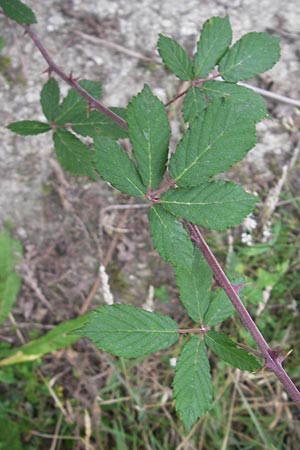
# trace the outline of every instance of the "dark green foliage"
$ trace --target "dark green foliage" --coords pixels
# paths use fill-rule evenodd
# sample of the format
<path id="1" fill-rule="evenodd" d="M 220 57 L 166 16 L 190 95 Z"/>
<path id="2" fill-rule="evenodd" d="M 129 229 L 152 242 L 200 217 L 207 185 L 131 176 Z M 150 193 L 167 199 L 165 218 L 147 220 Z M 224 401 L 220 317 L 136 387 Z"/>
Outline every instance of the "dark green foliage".
<path id="1" fill-rule="evenodd" d="M 95 180 L 95 175 L 92 160 L 92 151 L 78 139 L 75 135 L 64 129 L 57 129 L 53 135 L 53 140 L 58 160 L 64 169 L 75 175 L 88 176 Z"/>
<path id="2" fill-rule="evenodd" d="M 145 186 L 152 189 L 157 188 L 161 181 L 166 168 L 170 135 L 170 128 L 166 110 L 162 102 L 156 97 L 152 93 L 148 85 L 145 85 L 143 90 L 129 103 L 127 110 L 126 118 L 128 124 L 129 136 L 133 149 L 134 154 L 142 180 Z"/>
<path id="3" fill-rule="evenodd" d="M 8 125 L 8 128 L 13 132 L 20 135 L 35 135 L 44 133 L 50 130 L 51 130 L 51 128 L 48 123 L 41 122 L 37 121 L 29 121 L 25 120 L 23 121 L 15 122 Z"/>
<path id="4" fill-rule="evenodd" d="M 192 268 L 194 255 L 194 248 L 187 232 L 181 223 L 172 215 L 165 210 L 160 205 L 156 205 L 151 208 L 149 215 L 149 223 L 150 231 L 153 241 L 154 247 L 165 261 L 171 263 L 176 267 L 180 267 L 190 269 Z"/>
<path id="5" fill-rule="evenodd" d="M 96 171 L 101 175 L 103 179 L 110 182 L 115 187 L 124 193 L 136 197 L 144 197 L 146 193 L 146 189 L 143 185 L 139 175 L 133 162 L 125 151 L 117 144 L 109 138 L 97 137 L 94 141 L 94 154 L 93 158 Z"/>
<path id="6" fill-rule="evenodd" d="M 0 6 L 3 10 L 5 15 L 12 19 L 21 24 L 30 24 L 37 23 L 36 17 L 33 11 L 26 5 L 22 2 L 18 0 L 0 0 Z"/>
<path id="7" fill-rule="evenodd" d="M 252 32 L 243 36 L 222 58 L 219 65 L 219 72 L 226 81 L 235 82 L 253 77 L 273 67 L 280 57 L 280 52 L 279 39 L 271 36 L 265 33 Z"/>
<path id="8" fill-rule="evenodd" d="M 161 57 L 164 63 L 168 68 L 172 72 L 179 78 L 183 80 L 193 80 L 194 77 L 193 66 L 192 62 L 189 56 L 183 48 L 174 40 L 160 34 L 158 42 L 158 50 Z"/>
<path id="9" fill-rule="evenodd" d="M 78 335 L 89 337 L 95 344 L 99 348 L 117 356 L 122 356 L 128 358 L 132 358 L 152 353 L 169 347 L 175 343 L 179 336 L 177 332 L 178 325 L 170 317 L 146 311 L 127 305 L 114 305 L 110 306 L 104 306 L 95 310 L 90 321 L 76 332 Z"/>
<path id="10" fill-rule="evenodd" d="M 195 56 L 194 69 L 196 78 L 203 78 L 207 76 L 216 65 L 231 43 L 232 37 L 232 33 L 229 19 L 227 16 L 223 18 L 219 17 L 212 17 L 206 21 L 201 32 L 201 36 L 197 46 L 197 51 Z"/>

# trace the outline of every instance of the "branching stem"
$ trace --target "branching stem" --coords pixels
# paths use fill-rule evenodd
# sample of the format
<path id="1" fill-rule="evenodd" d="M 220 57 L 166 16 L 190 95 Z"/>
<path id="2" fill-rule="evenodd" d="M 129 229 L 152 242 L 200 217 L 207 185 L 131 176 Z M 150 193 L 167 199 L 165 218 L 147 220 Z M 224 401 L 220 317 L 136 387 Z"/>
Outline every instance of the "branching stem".
<path id="1" fill-rule="evenodd" d="M 68 84 L 78 92 L 81 96 L 87 100 L 91 109 L 96 109 L 100 111 L 108 117 L 114 121 L 124 129 L 127 130 L 127 124 L 125 120 L 105 106 L 103 103 L 97 100 L 84 89 L 80 86 L 77 80 L 72 75 L 72 74 L 68 76 L 53 60 L 35 33 L 30 25 L 23 26 L 30 37 L 46 61 L 48 65 L 48 73 L 54 72 L 55 73 Z"/>
<path id="2" fill-rule="evenodd" d="M 262 355 L 265 359 L 265 364 L 264 368 L 270 370 L 276 375 L 300 410 L 300 392 L 282 367 L 282 362 L 287 358 L 281 356 L 280 353 L 271 349 L 239 297 L 237 289 L 230 281 L 221 267 L 196 225 L 185 221 L 185 225 L 192 239 L 200 249 L 203 255 L 210 266 L 218 283 L 225 291 L 238 313 L 245 326 L 251 334 L 258 346 Z M 88 101 L 90 108 L 98 109 L 104 114 L 125 129 L 127 129 L 127 124 L 125 120 L 97 100 L 79 85 L 77 81 L 72 75 L 68 76 L 53 60 L 29 24 L 24 28 L 48 64 L 48 73 L 54 72 L 80 94 L 84 98 Z M 183 96 L 188 91 L 186 90 L 167 103 L 166 106 Z M 208 80 L 195 80 L 194 85 L 201 83 Z M 180 329 L 179 332 L 184 334 L 193 330 L 186 330 Z M 198 330 L 193 329 L 194 332 Z"/>

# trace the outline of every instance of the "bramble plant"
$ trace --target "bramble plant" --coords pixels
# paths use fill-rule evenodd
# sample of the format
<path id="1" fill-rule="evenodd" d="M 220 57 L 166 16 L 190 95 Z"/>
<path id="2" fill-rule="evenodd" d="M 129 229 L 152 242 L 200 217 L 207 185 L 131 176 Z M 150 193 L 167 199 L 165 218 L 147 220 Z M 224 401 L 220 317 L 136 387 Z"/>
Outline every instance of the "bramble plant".
<path id="1" fill-rule="evenodd" d="M 73 334 L 91 339 L 96 347 L 117 356 L 134 358 L 169 348 L 177 342 L 180 334 L 187 336 L 177 362 L 174 383 L 175 406 L 187 430 L 210 409 L 212 402 L 212 387 L 208 349 L 228 363 L 243 370 L 272 370 L 295 402 L 300 407 L 300 393 L 281 365 L 287 356 L 270 348 L 249 314 L 240 297 L 244 282 L 229 281 L 200 232 L 198 225 L 211 230 L 224 230 L 239 224 L 254 208 L 257 198 L 235 183 L 214 178 L 241 160 L 256 143 L 256 124 L 267 116 L 264 99 L 254 91 L 238 84 L 238 82 L 255 76 L 271 68 L 280 58 L 279 40 L 265 33 L 249 32 L 231 46 L 232 32 L 228 17 L 211 17 L 203 26 L 194 59 L 173 39 L 160 35 L 158 42 L 158 51 L 166 67 L 180 79 L 189 82 L 189 88 L 164 105 L 147 84 L 129 103 L 127 108 L 107 108 L 98 100 L 101 95 L 101 82 L 86 80 L 79 81 L 71 75 L 67 75 L 55 64 L 31 27 L 37 21 L 33 11 L 18 0 L 0 0 L 4 14 L 22 25 L 47 62 L 49 78 L 42 89 L 40 99 L 45 122 L 26 120 L 10 124 L 7 128 L 20 135 L 30 135 L 51 132 L 57 157 L 62 167 L 72 174 L 86 176 L 96 181 L 99 175 L 122 193 L 144 200 L 149 206 L 149 227 L 154 246 L 164 261 L 172 264 L 180 297 L 189 317 L 195 322 L 195 328 L 183 329 L 170 317 L 123 304 L 106 305 L 98 308 L 86 317 L 84 325 L 74 330 Z M 236 311 L 259 347 L 259 351 L 239 344 L 214 328 Z M 170 159 L 168 153 L 171 132 L 166 107 L 183 95 L 182 114 L 187 129 Z M 72 87 L 61 103 L 58 81 L 51 74 L 56 74 Z M 132 147 L 131 156 L 116 141 L 128 137 Z M 93 138 L 93 149 L 86 146 L 79 136 Z"/>

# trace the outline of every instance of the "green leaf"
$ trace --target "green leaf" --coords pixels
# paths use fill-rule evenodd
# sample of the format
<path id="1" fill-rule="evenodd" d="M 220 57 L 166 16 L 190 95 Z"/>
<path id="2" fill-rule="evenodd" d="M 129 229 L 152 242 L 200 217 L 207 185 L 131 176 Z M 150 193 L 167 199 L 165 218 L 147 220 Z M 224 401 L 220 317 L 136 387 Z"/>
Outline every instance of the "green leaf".
<path id="1" fill-rule="evenodd" d="M 58 83 L 55 78 L 51 77 L 44 85 L 42 89 L 40 99 L 44 115 L 48 120 L 49 122 L 53 122 L 57 116 L 59 116 L 60 112 L 59 103 L 60 92 Z"/>
<path id="2" fill-rule="evenodd" d="M 257 198 L 245 192 L 240 185 L 234 183 L 217 180 L 209 183 L 203 184 L 193 188 L 186 188 L 171 189 L 161 196 L 161 203 L 168 211 L 177 216 L 187 219 L 193 223 L 202 225 L 207 228 L 217 230 L 223 230 L 238 224 L 250 213 L 254 206 Z"/>
<path id="3" fill-rule="evenodd" d="M 266 103 L 262 96 L 258 94 L 251 89 L 235 84 L 219 81 L 212 80 L 204 83 L 202 87 L 203 93 L 213 100 L 219 98 L 229 99 L 232 103 L 242 110 L 244 105 L 246 105 L 245 112 L 247 115 L 249 120 L 254 121 L 255 123 L 260 121 L 267 116 Z"/>
<path id="4" fill-rule="evenodd" d="M 1 52 L 4 46 L 4 40 L 2 36 L 0 36 L 0 50 Z"/>
<path id="5" fill-rule="evenodd" d="M 77 133 L 83 136 L 89 136 L 94 138 L 98 136 L 106 136 L 112 139 L 122 139 L 127 137 L 128 135 L 127 131 L 111 119 L 101 112 L 97 110 L 93 110 L 89 113 L 85 110 L 82 114 L 77 116 L 75 121 L 70 124 L 73 130 Z M 117 114 L 123 118 L 125 114 L 125 109 L 121 108 L 111 107 L 110 109 Z"/>
<path id="6" fill-rule="evenodd" d="M 48 123 L 41 122 L 37 121 L 30 121 L 24 120 L 26 121 L 20 121 L 12 123 L 6 127 L 9 129 L 13 132 L 20 135 L 35 135 L 47 132 L 51 130 L 51 128 Z"/>
<path id="7" fill-rule="evenodd" d="M 232 37 L 232 32 L 229 20 L 227 16 L 223 18 L 219 17 L 212 17 L 206 21 L 202 29 L 200 39 L 197 44 L 197 51 L 195 56 L 194 71 L 197 78 L 203 78 L 207 76 L 216 65 L 231 43 Z"/>
<path id="8" fill-rule="evenodd" d="M 88 114 L 88 103 L 75 89 L 70 89 L 67 95 L 62 102 L 60 115 L 56 118 L 55 123 L 62 125 L 66 123 L 76 123 L 77 120 L 80 120 Z M 82 80 L 78 82 L 80 86 L 96 99 L 98 99 L 101 95 L 102 89 L 102 85 L 99 81 L 86 80 Z"/>
<path id="9" fill-rule="evenodd" d="M 262 32 L 252 32 L 245 35 L 239 40 L 235 44 L 222 58 L 219 65 L 219 71 L 224 80 L 234 82 L 251 78 L 273 67 L 273 65 L 280 59 L 280 50 L 279 39 Z"/>
<path id="10" fill-rule="evenodd" d="M 132 306 L 117 304 L 115 305 L 98 307 L 93 313 L 91 318 L 87 324 L 75 332 L 92 340 L 96 347 L 117 356 L 122 356 L 126 358 L 133 358 L 153 353 L 171 346 L 178 340 L 177 323 L 167 316 L 142 310 Z"/>
<path id="11" fill-rule="evenodd" d="M 189 89 L 184 99 L 183 104 L 182 112 L 185 122 L 191 122 L 199 116 L 205 108 L 206 108 L 207 104 L 202 93 L 199 88 L 191 86 Z"/>
<path id="12" fill-rule="evenodd" d="M 4 14 L 17 22 L 21 24 L 29 24 L 38 23 L 35 15 L 31 8 L 30 8 L 22 2 L 18 0 L 0 0 L 0 7 L 2 7 Z"/>
<path id="13" fill-rule="evenodd" d="M 129 137 L 133 147 L 133 152 L 138 165 L 138 169 L 144 184 L 147 188 L 153 189 L 157 188 L 161 181 L 165 171 L 168 154 L 168 147 L 170 135 L 170 128 L 166 110 L 163 104 L 151 91 L 148 85 L 145 85 L 143 90 L 129 103 L 126 116 L 128 125 Z"/>
<path id="14" fill-rule="evenodd" d="M 133 162 L 125 151 L 117 144 L 109 138 L 100 137 L 96 137 L 94 141 L 94 153 L 93 157 L 95 169 L 101 176 L 105 180 L 124 193 L 132 196 L 141 198 L 145 196 L 146 190 L 142 183 L 139 175 Z"/>
<path id="15" fill-rule="evenodd" d="M 36 360 L 48 353 L 51 353 L 71 345 L 79 339 L 78 335 L 73 333 L 73 330 L 77 329 L 82 326 L 89 320 L 91 313 L 90 313 L 62 323 L 53 328 L 50 332 L 39 338 L 31 341 L 21 347 L 18 347 L 8 351 L 5 354 L 5 358 L 0 361 L 0 367 L 10 365 Z"/>
<path id="16" fill-rule="evenodd" d="M 176 372 L 174 380 L 174 388 L 175 408 L 184 424 L 187 431 L 189 431 L 193 424 L 207 412 L 211 406 L 212 400 L 212 389 L 210 369 L 206 347 L 203 340 L 200 339 L 199 336 L 193 336 L 185 345 L 180 354 L 176 367 Z"/>
<path id="17" fill-rule="evenodd" d="M 210 331 L 205 334 L 205 342 L 217 356 L 232 365 L 242 370 L 254 371 L 261 368 L 261 365 L 254 356 L 250 354 L 245 350 L 238 348 L 236 343 L 223 334 L 215 331 Z"/>
<path id="18" fill-rule="evenodd" d="M 193 260 L 194 247 L 185 228 L 174 216 L 170 214 L 158 205 L 154 205 L 150 210 L 149 215 L 149 220 L 150 232 L 153 242 L 154 247 L 165 261 L 171 263 L 175 266 L 191 268 Z"/>
<path id="19" fill-rule="evenodd" d="M 249 108 L 252 108 L 247 104 L 242 104 L 238 105 L 230 100 L 218 99 L 210 104 L 200 116 L 195 119 L 179 144 L 175 152 L 172 156 L 170 164 L 170 176 L 175 180 L 178 185 L 183 187 L 199 185 L 214 175 L 221 173 L 228 169 L 244 157 L 249 150 L 256 144 L 256 132 L 254 122 L 249 120 Z"/>
<path id="20" fill-rule="evenodd" d="M 92 151 L 85 145 L 74 135 L 68 131 L 63 129 L 57 129 L 53 135 L 53 139 L 56 153 L 61 166 L 66 170 L 75 175 L 87 176 L 95 180 L 95 176 L 92 161 Z"/>
<path id="21" fill-rule="evenodd" d="M 181 46 L 178 42 L 161 34 L 160 33 L 158 43 L 158 51 L 164 63 L 172 73 L 182 80 L 187 80 L 185 81 L 193 80 L 194 77 L 192 61 L 187 53 Z"/>
<path id="22" fill-rule="evenodd" d="M 19 241 L 11 237 L 8 231 L 5 228 L 0 235 L 0 325 L 2 324 L 10 312 L 15 302 L 21 286 L 21 277 L 15 270 L 16 265 L 22 256 L 22 247 Z"/>
<path id="23" fill-rule="evenodd" d="M 190 270 L 185 268 L 175 267 L 174 269 L 177 286 L 179 290 L 181 300 L 187 311 L 189 316 L 194 322 L 203 324 L 204 316 L 210 302 L 211 293 L 210 289 L 212 284 L 212 270 L 198 249 L 195 252 L 193 264 Z"/>
<path id="24" fill-rule="evenodd" d="M 219 323 L 223 322 L 226 319 L 231 316 L 235 313 L 235 309 L 228 297 L 223 289 L 219 289 L 214 293 L 212 294 L 212 298 L 204 317 L 204 326 L 214 326 Z"/>

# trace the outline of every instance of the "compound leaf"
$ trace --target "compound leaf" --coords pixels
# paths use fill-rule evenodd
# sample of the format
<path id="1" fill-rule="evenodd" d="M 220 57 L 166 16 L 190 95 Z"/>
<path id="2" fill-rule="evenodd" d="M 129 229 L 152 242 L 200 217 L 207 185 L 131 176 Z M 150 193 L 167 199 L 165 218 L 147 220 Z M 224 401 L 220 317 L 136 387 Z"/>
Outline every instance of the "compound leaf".
<path id="1" fill-rule="evenodd" d="M 250 32 L 245 35 L 239 40 L 234 45 L 222 58 L 219 65 L 219 71 L 224 80 L 234 82 L 251 78 L 273 67 L 273 65 L 280 59 L 280 50 L 279 39 L 263 32 Z"/>
<path id="2" fill-rule="evenodd" d="M 195 253 L 192 267 L 190 269 L 186 268 L 176 267 L 174 269 L 177 286 L 179 290 L 181 300 L 187 311 L 189 316 L 194 322 L 203 324 L 205 314 L 210 302 L 211 293 L 210 289 L 212 284 L 212 270 L 198 249 Z"/>
<path id="3" fill-rule="evenodd" d="M 110 118 L 101 112 L 97 110 L 93 110 L 88 113 L 86 109 L 82 114 L 78 115 L 74 121 L 70 124 L 75 132 L 83 136 L 89 136 L 93 138 L 97 136 L 106 136 L 112 139 L 121 139 L 126 138 L 128 134 L 126 130 L 124 129 Z M 117 107 L 111 107 L 110 109 L 117 114 L 123 118 L 124 118 L 126 109 Z"/>
<path id="4" fill-rule="evenodd" d="M 186 81 L 193 80 L 194 76 L 192 61 L 187 53 L 181 46 L 178 42 L 161 34 L 160 33 L 158 43 L 158 51 L 164 63 L 172 73 L 173 73 L 179 78 Z"/>
<path id="5" fill-rule="evenodd" d="M 88 320 L 91 314 L 92 313 L 87 314 L 64 322 L 55 327 L 43 336 L 31 341 L 23 346 L 14 348 L 4 352 L 5 358 L 0 361 L 0 367 L 15 364 L 36 360 L 46 354 L 53 352 L 71 345 L 80 338 L 77 334 L 73 334 L 73 330 L 83 326 Z"/>
<path id="6" fill-rule="evenodd" d="M 20 135 L 35 135 L 44 133 L 49 131 L 51 128 L 48 123 L 37 121 L 30 121 L 26 120 L 24 121 L 20 121 L 12 123 L 6 127 L 9 129 L 13 132 Z"/>
<path id="7" fill-rule="evenodd" d="M 178 185 L 183 187 L 199 185 L 209 178 L 228 169 L 237 162 L 242 159 L 245 155 L 256 143 L 256 131 L 254 121 L 249 120 L 249 109 L 253 109 L 251 105 L 244 103 L 238 104 L 233 102 L 229 99 L 217 99 L 208 105 L 204 112 L 193 121 L 183 138 L 179 143 L 175 152 L 172 156 L 170 164 L 170 175 L 175 180 Z"/>
<path id="8" fill-rule="evenodd" d="M 247 105 L 245 112 L 250 120 L 256 122 L 260 121 L 267 116 L 266 104 L 262 96 L 258 94 L 251 89 L 236 84 L 219 81 L 212 80 L 207 82 L 203 83 L 203 93 L 207 95 L 212 100 L 219 98 L 229 99 L 233 104 L 237 105 L 238 108 L 243 110 L 243 105 Z"/>
<path id="9" fill-rule="evenodd" d="M 83 327 L 76 331 L 76 333 L 91 340 L 100 349 L 117 356 L 121 356 L 127 358 L 133 358 L 156 352 L 163 349 L 167 349 L 177 341 L 179 335 L 177 331 L 178 327 L 177 323 L 167 316 L 147 311 L 127 305 L 116 304 L 109 306 L 103 306 L 96 309 L 92 314 L 91 318 Z"/>
<path id="10" fill-rule="evenodd" d="M 207 104 L 202 93 L 199 88 L 191 86 L 189 89 L 184 99 L 183 104 L 182 112 L 185 122 L 191 122 L 200 115 L 202 111 L 206 108 Z"/>
<path id="11" fill-rule="evenodd" d="M 78 175 L 87 176 L 95 180 L 95 175 L 92 163 L 92 154 L 91 150 L 78 139 L 75 135 L 64 129 L 57 129 L 53 135 L 54 146 L 58 160 L 63 168 L 73 174 Z"/>
<path id="12" fill-rule="evenodd" d="M 0 0 L 0 6 L 3 10 L 6 16 L 10 17 L 12 19 L 21 24 L 29 24 L 38 23 L 35 15 L 31 8 L 30 8 L 22 2 L 18 0 Z"/>
<path id="13" fill-rule="evenodd" d="M 206 21 L 202 29 L 200 39 L 197 44 L 197 50 L 194 63 L 194 70 L 196 78 L 205 78 L 215 66 L 223 55 L 231 43 L 232 37 L 232 32 L 228 16 L 223 18 L 219 17 L 212 17 Z"/>
<path id="14" fill-rule="evenodd" d="M 168 154 L 168 147 L 170 135 L 170 128 L 166 110 L 163 104 L 151 91 L 148 85 L 145 85 L 143 90 L 129 103 L 126 116 L 128 127 L 129 137 L 133 147 L 133 152 L 138 165 L 138 169 L 145 187 L 152 189 L 157 188 L 161 181 L 165 171 Z"/>
<path id="15" fill-rule="evenodd" d="M 184 226 L 172 215 L 158 205 L 154 205 L 150 210 L 149 215 L 149 220 L 150 232 L 153 242 L 154 247 L 165 261 L 171 263 L 175 266 L 191 268 L 193 260 L 194 247 Z"/>
<path id="16" fill-rule="evenodd" d="M 8 231 L 5 228 L 0 235 L 0 325 L 2 324 L 10 312 L 14 304 L 21 286 L 21 277 L 15 270 L 16 265 L 22 256 L 22 247 L 19 241 L 11 237 Z"/>
<path id="17" fill-rule="evenodd" d="M 234 183 L 218 180 L 213 182 L 207 183 L 191 188 L 186 188 L 171 189 L 161 196 L 161 204 L 171 213 L 179 217 L 185 218 L 193 223 L 202 225 L 207 228 L 217 230 L 223 230 L 238 224 L 250 213 L 254 206 L 257 198 L 245 192 L 240 185 Z"/>
<path id="18" fill-rule="evenodd" d="M 133 162 L 125 151 L 117 144 L 109 138 L 99 137 L 94 138 L 94 152 L 93 157 L 95 169 L 101 176 L 105 180 L 112 184 L 117 189 L 126 194 L 136 197 L 144 197 L 146 193 L 146 190 L 142 183 L 139 175 Z"/>
<path id="19" fill-rule="evenodd" d="M 197 336 L 193 336 L 185 345 L 180 353 L 176 368 L 176 372 L 173 385 L 174 389 L 175 407 L 181 418 L 188 432 L 193 424 L 209 410 L 212 402 L 212 389 L 210 369 L 205 342 Z"/>
<path id="20" fill-rule="evenodd" d="M 40 99 L 44 115 L 48 120 L 49 122 L 53 122 L 60 112 L 59 103 L 60 92 L 58 83 L 55 78 L 51 77 L 44 85 L 41 92 Z"/>
<path id="21" fill-rule="evenodd" d="M 233 315 L 235 311 L 234 307 L 223 289 L 218 289 L 217 292 L 213 293 L 209 306 L 205 314 L 204 319 L 204 326 L 213 326 L 224 321 L 227 318 Z"/>
<path id="22" fill-rule="evenodd" d="M 70 89 L 67 95 L 62 102 L 60 115 L 56 118 L 55 123 L 62 125 L 66 123 L 73 123 L 77 120 L 81 120 L 83 117 L 87 116 L 88 110 L 88 103 L 75 89 Z M 101 95 L 102 90 L 102 86 L 101 82 L 89 80 L 81 80 L 78 84 L 97 100 Z"/>
<path id="23" fill-rule="evenodd" d="M 250 354 L 245 350 L 238 348 L 236 343 L 230 339 L 222 333 L 214 331 L 210 331 L 205 334 L 205 342 L 217 356 L 232 365 L 242 370 L 254 371 L 261 368 L 261 365 L 254 356 Z"/>

